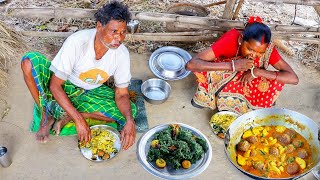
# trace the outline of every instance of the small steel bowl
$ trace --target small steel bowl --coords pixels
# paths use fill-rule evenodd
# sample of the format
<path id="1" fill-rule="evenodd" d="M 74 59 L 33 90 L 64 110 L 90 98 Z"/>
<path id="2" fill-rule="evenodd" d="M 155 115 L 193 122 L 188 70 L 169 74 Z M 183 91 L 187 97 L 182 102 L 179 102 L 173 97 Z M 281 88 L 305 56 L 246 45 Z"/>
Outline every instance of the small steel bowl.
<path id="1" fill-rule="evenodd" d="M 147 80 L 142 84 L 141 89 L 141 91 L 145 100 L 150 103 L 153 104 L 160 104 L 166 101 L 168 98 L 171 92 L 171 86 L 165 81 L 160 79 L 154 78 L 152 79 Z"/>
<path id="2" fill-rule="evenodd" d="M 129 33 L 133 33 L 137 32 L 139 25 L 139 21 L 137 20 L 131 20 L 131 21 L 127 23 L 127 29 Z"/>

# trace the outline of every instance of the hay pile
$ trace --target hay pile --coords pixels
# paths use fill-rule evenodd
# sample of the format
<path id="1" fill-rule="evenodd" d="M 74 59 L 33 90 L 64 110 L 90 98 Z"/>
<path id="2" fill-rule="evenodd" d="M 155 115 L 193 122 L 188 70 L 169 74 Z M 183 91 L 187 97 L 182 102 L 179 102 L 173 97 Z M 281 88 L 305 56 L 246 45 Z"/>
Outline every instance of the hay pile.
<path id="1" fill-rule="evenodd" d="M 21 56 L 16 56 L 27 49 L 27 46 L 22 36 L 13 30 L 7 27 L 4 23 L 0 21 L 0 88 L 7 87 L 7 85 L 8 71 L 12 64 L 17 61 L 20 57 Z"/>

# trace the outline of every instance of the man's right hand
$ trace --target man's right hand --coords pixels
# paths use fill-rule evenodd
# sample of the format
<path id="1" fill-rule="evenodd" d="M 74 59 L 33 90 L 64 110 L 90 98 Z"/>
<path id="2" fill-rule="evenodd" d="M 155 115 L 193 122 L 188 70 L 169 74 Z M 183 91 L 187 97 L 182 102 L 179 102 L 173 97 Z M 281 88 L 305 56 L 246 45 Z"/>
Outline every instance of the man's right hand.
<path id="1" fill-rule="evenodd" d="M 83 120 L 79 120 L 76 124 L 76 129 L 78 134 L 78 138 L 80 142 L 89 142 L 91 139 L 91 131 L 88 125 L 84 119 Z"/>
<path id="2" fill-rule="evenodd" d="M 252 67 L 254 66 L 254 60 L 244 59 L 237 59 L 239 60 L 234 60 L 235 68 L 236 71 L 246 71 Z"/>

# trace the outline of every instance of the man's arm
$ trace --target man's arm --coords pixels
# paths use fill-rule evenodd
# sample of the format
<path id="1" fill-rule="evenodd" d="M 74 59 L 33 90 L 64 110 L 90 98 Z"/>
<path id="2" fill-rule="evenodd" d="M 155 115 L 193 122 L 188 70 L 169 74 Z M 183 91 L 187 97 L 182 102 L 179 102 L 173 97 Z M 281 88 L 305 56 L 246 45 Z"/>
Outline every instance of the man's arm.
<path id="1" fill-rule="evenodd" d="M 58 103 L 68 114 L 73 120 L 75 122 L 76 128 L 78 135 L 79 140 L 87 142 L 91 140 L 91 136 L 90 129 L 86 122 L 84 118 L 76 109 L 72 104 L 70 100 L 67 96 L 62 87 L 62 86 L 65 81 L 59 78 L 53 74 L 50 83 L 50 90 Z"/>
<path id="2" fill-rule="evenodd" d="M 125 118 L 126 119 L 126 123 L 121 133 L 121 138 L 123 150 L 124 149 L 126 150 L 134 144 L 135 140 L 135 136 L 136 132 L 135 127 L 135 123 L 133 119 L 129 97 L 130 97 L 129 94 L 128 88 L 120 88 L 116 87 L 115 92 L 115 101 L 120 111 Z"/>

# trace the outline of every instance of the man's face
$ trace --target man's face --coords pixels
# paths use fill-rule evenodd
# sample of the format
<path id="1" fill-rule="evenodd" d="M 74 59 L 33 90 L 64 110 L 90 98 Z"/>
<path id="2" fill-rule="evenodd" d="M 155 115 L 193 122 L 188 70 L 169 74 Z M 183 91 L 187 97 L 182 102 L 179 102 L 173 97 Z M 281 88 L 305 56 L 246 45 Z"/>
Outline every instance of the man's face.
<path id="1" fill-rule="evenodd" d="M 97 33 L 99 37 L 98 37 L 103 44 L 107 44 L 108 47 L 107 48 L 115 49 L 119 47 L 124 39 L 125 39 L 127 30 L 127 23 L 124 21 L 111 20 L 111 21 L 104 26 L 99 22 L 97 24 Z"/>
<path id="2" fill-rule="evenodd" d="M 251 39 L 248 41 L 243 41 L 240 47 L 240 52 L 242 56 L 248 58 L 246 59 L 251 59 L 255 60 L 256 58 L 260 58 L 265 52 L 267 48 L 268 44 L 266 43 L 262 44 L 258 41 Z"/>

